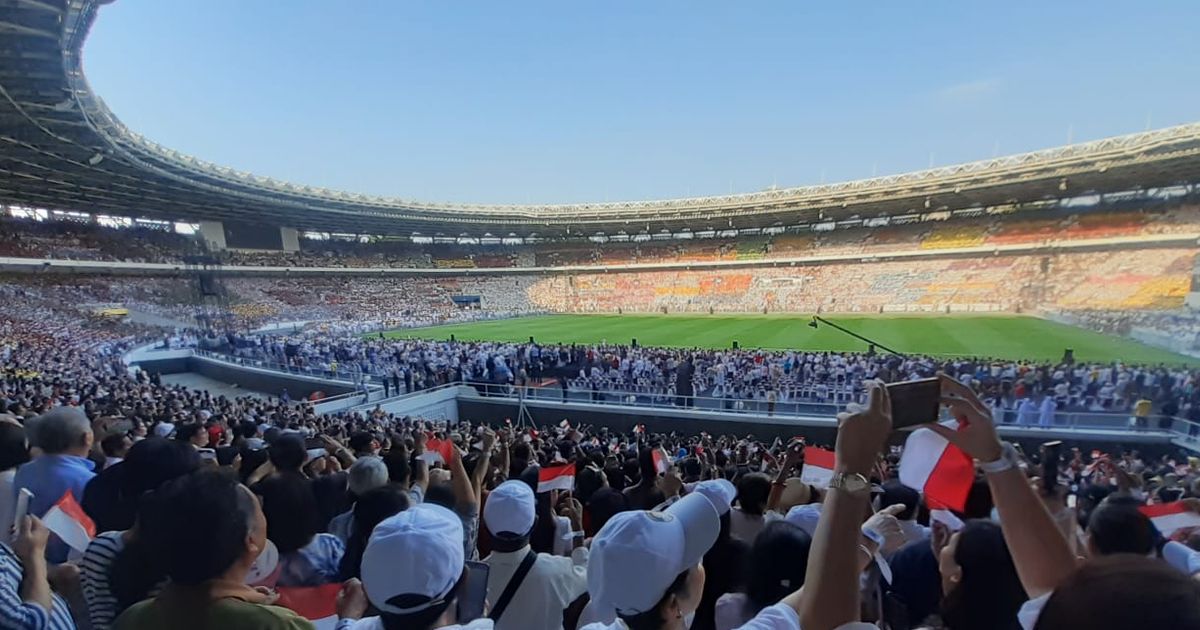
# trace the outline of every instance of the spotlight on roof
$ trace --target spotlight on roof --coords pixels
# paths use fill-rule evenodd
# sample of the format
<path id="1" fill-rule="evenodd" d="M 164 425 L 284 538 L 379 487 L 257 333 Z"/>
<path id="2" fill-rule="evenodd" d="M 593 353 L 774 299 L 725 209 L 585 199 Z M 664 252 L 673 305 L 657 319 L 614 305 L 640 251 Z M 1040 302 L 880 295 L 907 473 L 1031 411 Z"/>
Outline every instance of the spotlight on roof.
<path id="1" fill-rule="evenodd" d="M 88 164 L 92 166 L 96 166 L 100 164 L 104 160 L 104 156 L 100 153 L 96 153 L 88 159 Z"/>

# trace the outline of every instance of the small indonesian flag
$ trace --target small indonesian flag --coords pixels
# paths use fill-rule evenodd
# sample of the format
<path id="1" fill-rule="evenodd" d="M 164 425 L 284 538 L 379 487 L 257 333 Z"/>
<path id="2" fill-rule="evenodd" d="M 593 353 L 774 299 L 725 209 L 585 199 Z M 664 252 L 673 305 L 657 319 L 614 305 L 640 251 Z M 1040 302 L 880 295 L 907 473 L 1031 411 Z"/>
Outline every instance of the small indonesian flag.
<path id="1" fill-rule="evenodd" d="M 1200 527 L 1200 514 L 1190 511 L 1183 502 L 1173 502 L 1171 503 L 1143 506 L 1139 507 L 1139 511 L 1151 519 L 1155 527 L 1163 537 L 1169 537 L 1178 529 Z"/>
<path id="2" fill-rule="evenodd" d="M 453 449 L 456 448 L 451 440 L 445 439 L 446 440 L 430 437 L 426 441 L 425 449 L 420 458 L 426 461 L 427 465 L 432 465 L 440 461 L 444 463 L 448 463 L 452 460 Z"/>
<path id="3" fill-rule="evenodd" d="M 336 605 L 336 600 L 342 586 L 340 582 L 311 587 L 278 587 L 276 590 L 279 596 L 276 605 L 287 608 L 312 622 L 316 630 L 332 630 L 336 627 L 338 620 Z"/>
<path id="4" fill-rule="evenodd" d="M 652 460 L 657 474 L 664 474 L 669 470 L 670 464 L 670 458 L 662 448 L 657 448 L 652 451 Z"/>
<path id="5" fill-rule="evenodd" d="M 804 464 L 801 475 L 801 482 L 820 488 L 827 488 L 832 478 L 835 467 L 835 453 L 829 450 L 807 445 L 804 449 Z"/>
<path id="6" fill-rule="evenodd" d="M 961 450 L 930 429 L 917 429 L 907 439 L 899 465 L 900 480 L 904 485 L 922 492 L 928 501 L 961 512 L 965 509 L 966 501 L 974 479 L 974 464 L 970 457 Z"/>
<path id="7" fill-rule="evenodd" d="M 554 490 L 560 490 L 573 491 L 575 482 L 575 478 L 576 468 L 574 463 L 563 465 L 542 467 L 539 471 L 538 493 L 548 492 Z"/>
<path id="8" fill-rule="evenodd" d="M 83 553 L 96 533 L 95 525 L 75 499 L 71 491 L 67 490 L 55 505 L 51 507 L 42 519 L 44 525 L 70 547 Z"/>

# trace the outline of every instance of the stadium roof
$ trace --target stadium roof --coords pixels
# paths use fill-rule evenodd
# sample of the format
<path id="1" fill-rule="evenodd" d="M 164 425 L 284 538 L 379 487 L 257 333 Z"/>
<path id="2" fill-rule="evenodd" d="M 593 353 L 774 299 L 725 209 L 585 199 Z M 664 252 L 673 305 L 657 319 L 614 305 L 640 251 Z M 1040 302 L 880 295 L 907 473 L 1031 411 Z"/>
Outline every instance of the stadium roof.
<path id="1" fill-rule="evenodd" d="M 757 228 L 804 224 L 822 220 L 1025 203 L 1070 196 L 1159 188 L 1200 182 L 1200 124 L 1191 124 L 1006 157 L 870 179 L 740 194 L 664 200 L 572 204 L 508 205 L 433 203 L 336 191 L 279 181 L 212 164 L 157 144 L 126 128 L 91 90 L 81 69 L 81 49 L 99 8 L 112 0 L 0 0 L 0 203 L 51 209 L 174 220 L 221 220 L 271 224 L 319 231 L 436 236 L 580 236 L 598 233 L 627 234 Z"/>

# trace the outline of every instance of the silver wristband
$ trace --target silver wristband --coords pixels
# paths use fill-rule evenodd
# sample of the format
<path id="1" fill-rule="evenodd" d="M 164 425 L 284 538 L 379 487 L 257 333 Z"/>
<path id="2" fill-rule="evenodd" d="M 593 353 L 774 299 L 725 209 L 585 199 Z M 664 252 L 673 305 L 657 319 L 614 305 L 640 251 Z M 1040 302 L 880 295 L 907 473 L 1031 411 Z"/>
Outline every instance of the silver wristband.
<path id="1" fill-rule="evenodd" d="M 1007 442 L 1002 442 L 1002 449 L 1000 457 L 997 460 L 989 462 L 980 462 L 979 467 L 987 474 L 994 474 L 1006 471 L 1015 468 L 1017 463 L 1017 454 L 1014 446 Z"/>

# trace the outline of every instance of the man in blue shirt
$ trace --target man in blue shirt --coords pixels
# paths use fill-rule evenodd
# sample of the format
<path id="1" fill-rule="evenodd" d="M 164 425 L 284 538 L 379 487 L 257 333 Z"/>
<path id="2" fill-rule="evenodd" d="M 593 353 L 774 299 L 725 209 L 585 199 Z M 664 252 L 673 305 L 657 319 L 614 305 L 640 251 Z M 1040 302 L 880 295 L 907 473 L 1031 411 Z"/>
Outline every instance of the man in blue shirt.
<path id="1" fill-rule="evenodd" d="M 41 517 L 69 491 L 74 495 L 76 501 L 82 501 L 85 487 L 94 476 L 94 463 L 86 458 L 92 447 L 94 437 L 89 420 L 81 408 L 74 407 L 58 407 L 30 421 L 27 429 L 31 445 L 39 448 L 43 454 L 18 468 L 13 482 L 14 490 L 27 489 L 34 495 L 29 503 L 29 513 Z M 66 562 L 68 554 L 67 544 L 53 536 L 46 551 L 47 560 L 53 564 Z"/>

